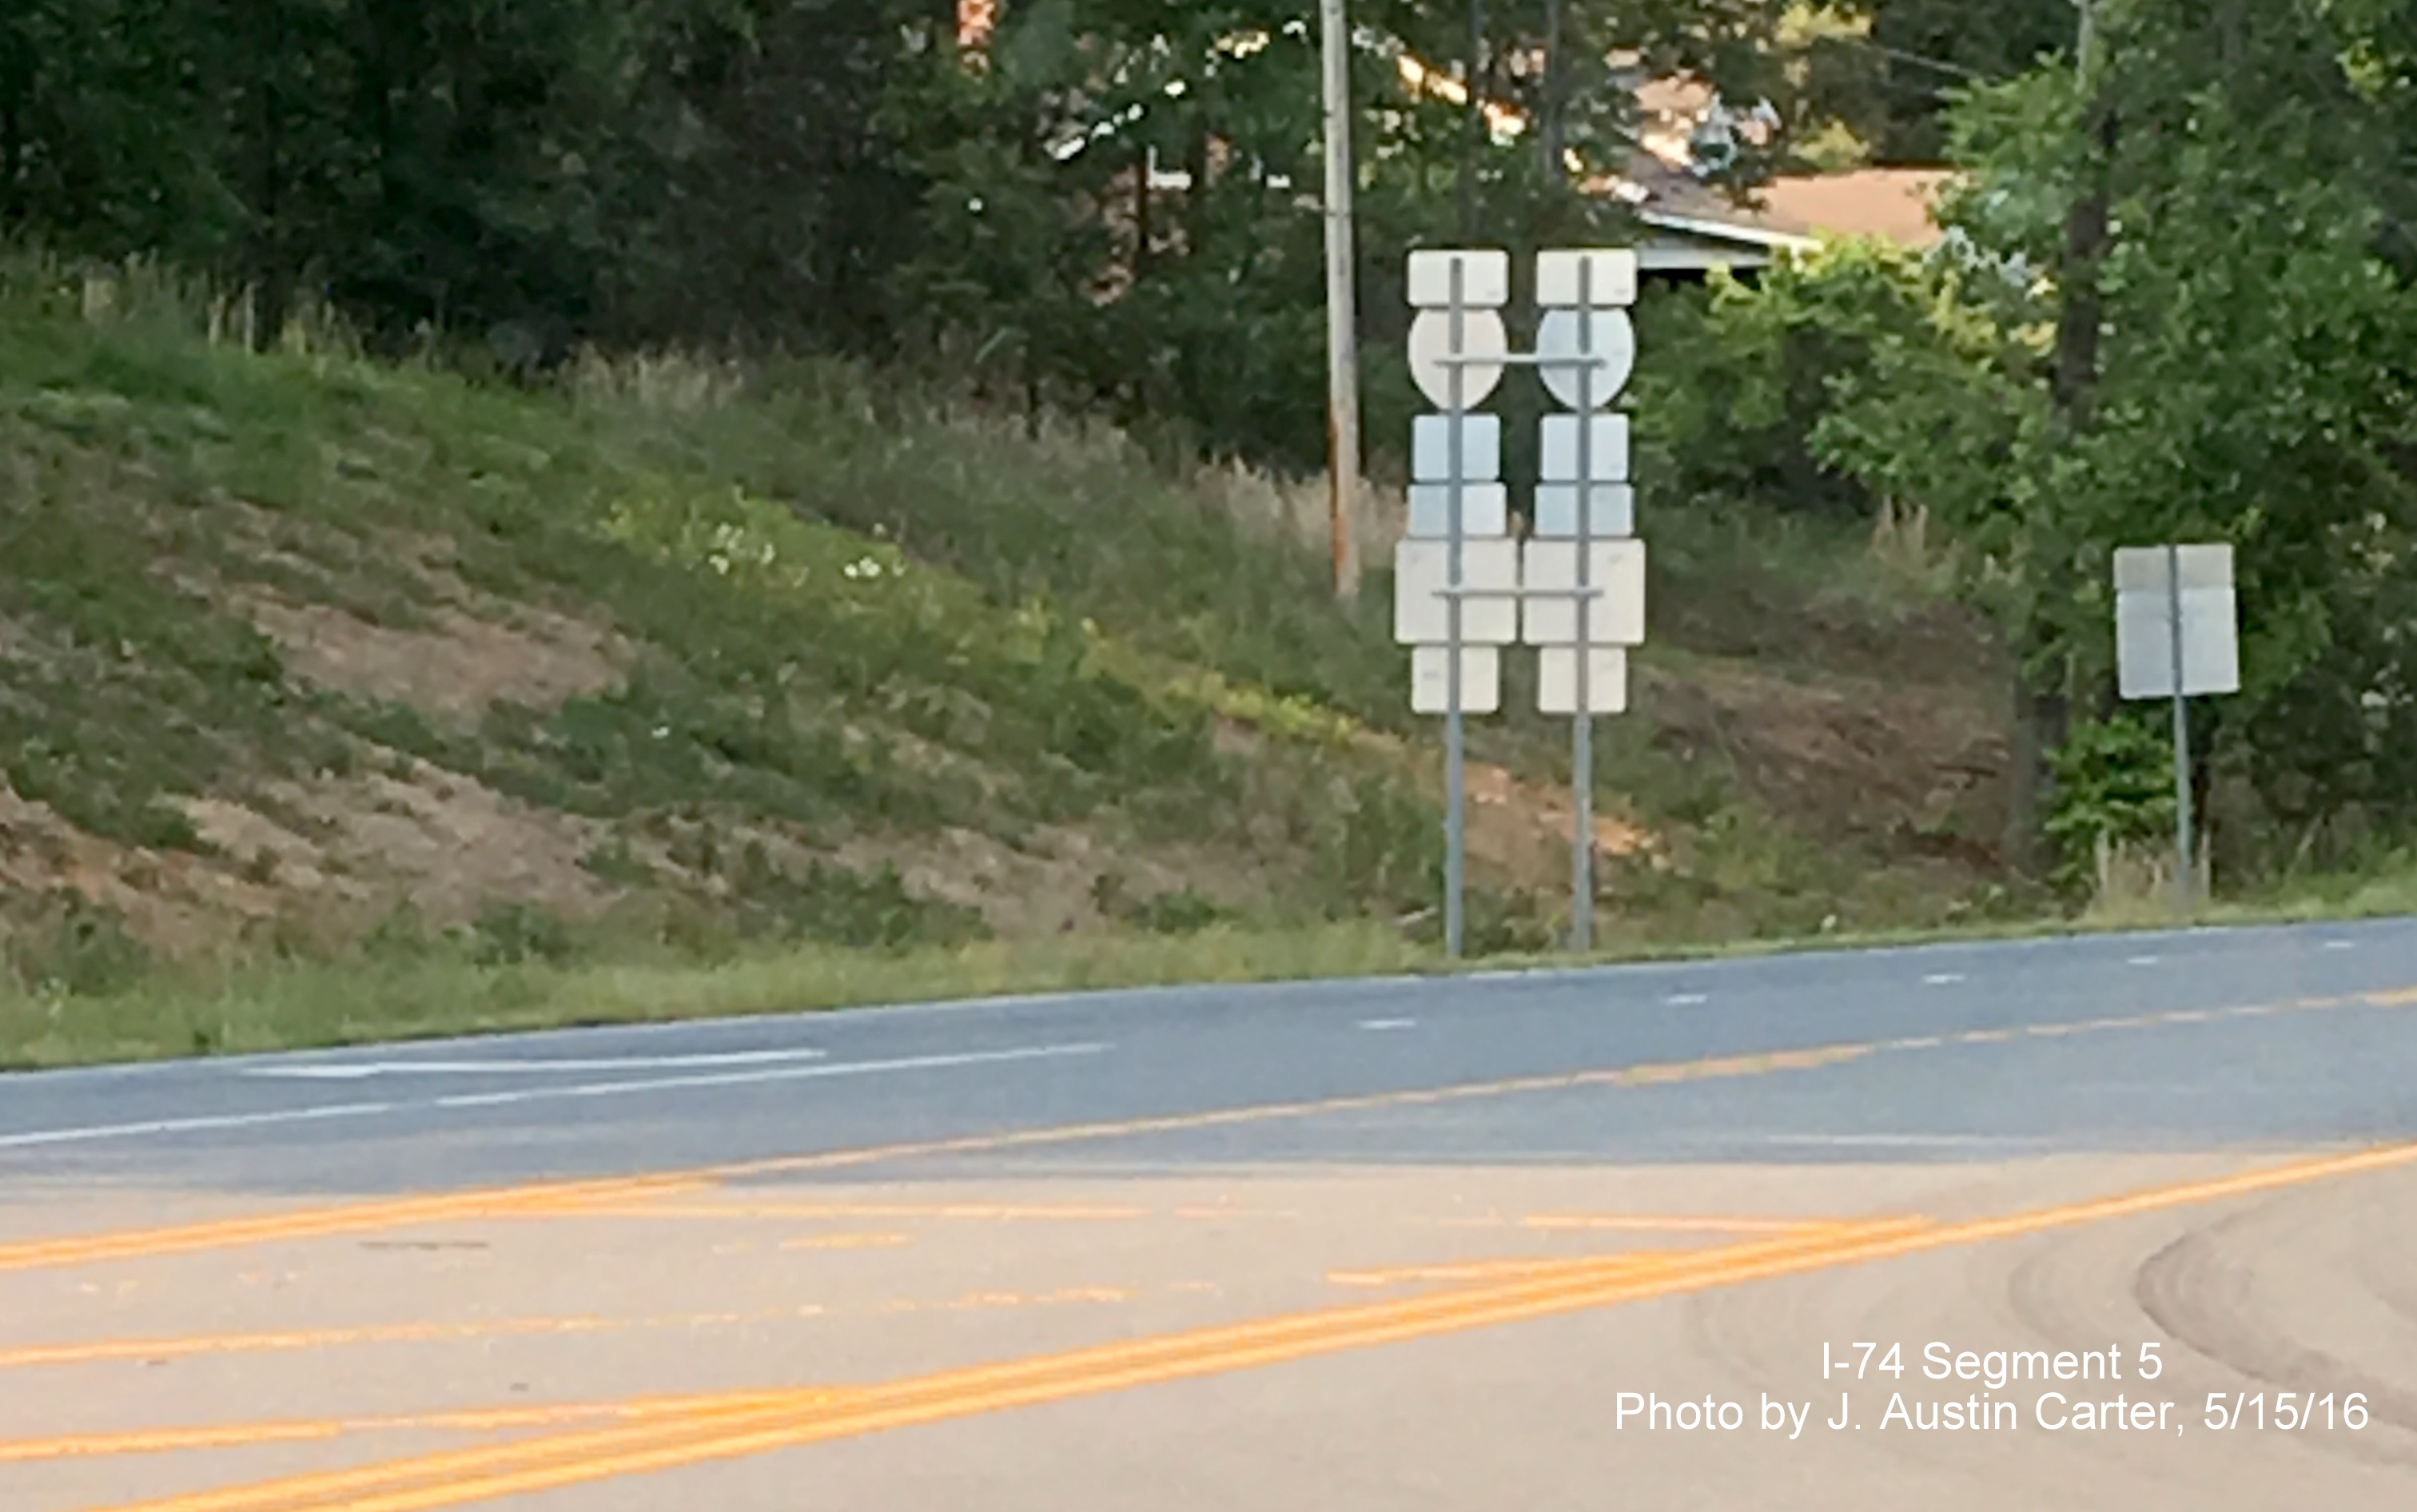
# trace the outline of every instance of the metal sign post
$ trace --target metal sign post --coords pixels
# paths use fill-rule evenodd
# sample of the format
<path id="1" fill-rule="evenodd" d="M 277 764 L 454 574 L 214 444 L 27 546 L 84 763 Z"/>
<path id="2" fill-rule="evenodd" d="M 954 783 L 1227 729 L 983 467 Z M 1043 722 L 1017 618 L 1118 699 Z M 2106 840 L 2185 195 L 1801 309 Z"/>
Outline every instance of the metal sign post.
<path id="1" fill-rule="evenodd" d="M 1594 892 L 1593 722 L 1598 716 L 1624 711 L 1627 695 L 1626 651 L 1643 641 L 1643 547 L 1634 539 L 1634 501 L 1629 487 L 1627 417 L 1604 412 L 1625 387 L 1634 358 L 1634 332 L 1626 309 L 1635 298 L 1636 263 L 1632 251 L 1557 250 L 1539 254 L 1537 301 L 1542 311 L 1534 360 L 1545 387 L 1572 412 L 1543 419 L 1535 523 L 1521 588 L 1528 598 L 1528 640 L 1541 648 L 1540 709 L 1572 716 L 1571 946 L 1580 952 L 1592 949 Z"/>
<path id="2" fill-rule="evenodd" d="M 1573 605 L 1578 652 L 1574 658 L 1575 710 L 1573 718 L 1572 776 L 1573 820 L 1572 853 L 1572 949 L 1581 953 L 1591 951 L 1593 898 L 1592 792 L 1594 768 L 1591 741 L 1593 719 L 1589 671 L 1591 507 L 1591 443 L 1596 369 L 1592 360 L 1593 263 L 1581 258 L 1578 269 L 1579 340 L 1577 473 L 1579 478 L 1575 562 L 1577 597 Z"/>
<path id="3" fill-rule="evenodd" d="M 1464 630 L 1462 593 L 1465 587 L 1464 438 L 1466 369 L 1458 359 L 1450 365 L 1448 403 L 1449 454 L 1446 599 L 1448 671 L 1446 759 L 1447 811 L 1446 823 L 1445 944 L 1447 958 L 1457 960 L 1463 954 L 1465 928 L 1465 719 L 1462 656 Z M 1466 264 L 1455 258 L 1449 269 L 1449 349 L 1456 359 L 1466 355 Z"/>
<path id="4" fill-rule="evenodd" d="M 2176 795 L 2175 894 L 2179 909 L 2188 914 L 2196 900 L 2195 812 L 2187 701 L 2189 697 L 2239 691 L 2238 613 L 2231 546 L 2168 544 L 2155 547 L 2119 549 L 2115 553 L 2119 689 L 2124 700 L 2171 700 Z"/>
<path id="5" fill-rule="evenodd" d="M 2169 634 L 2171 639 L 2172 716 L 2176 814 L 2177 894 L 2181 910 L 2186 914 L 2192 909 L 2195 887 L 2193 847 L 2194 811 L 2186 688 L 2183 664 L 2183 635 L 2180 547 L 2169 544 L 2166 549 Z"/>
<path id="6" fill-rule="evenodd" d="M 1396 640 L 1413 646 L 1413 709 L 1445 716 L 1446 844 L 1443 911 L 1445 949 L 1454 959 L 1465 949 L 1466 799 L 1466 717 L 1499 706 L 1498 646 L 1515 638 L 1516 547 L 1508 537 L 1504 493 L 1499 479 L 1499 419 L 1474 409 L 1497 386 L 1507 343 L 1498 309 L 1508 300 L 1508 259 L 1499 250 L 1413 253 L 1409 292 L 1420 311 L 1410 332 L 1410 361 L 1421 389 L 1443 413 L 1418 418 L 1414 431 L 1410 529 L 1396 557 Z"/>

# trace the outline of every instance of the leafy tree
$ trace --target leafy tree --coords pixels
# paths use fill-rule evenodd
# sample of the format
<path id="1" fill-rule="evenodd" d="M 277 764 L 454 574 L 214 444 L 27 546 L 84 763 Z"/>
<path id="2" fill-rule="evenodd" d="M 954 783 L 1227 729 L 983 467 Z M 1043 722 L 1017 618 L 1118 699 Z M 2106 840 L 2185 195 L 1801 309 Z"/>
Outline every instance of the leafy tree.
<path id="1" fill-rule="evenodd" d="M 220 177 L 220 138 L 209 118 L 210 84 L 202 68 L 206 35 L 198 13 L 182 0 L 19 0 L 0 12 L 0 234 L 37 237 L 64 251 L 114 258 L 148 251 L 200 265 L 212 263 L 233 230 L 236 210 Z"/>
<path id="2" fill-rule="evenodd" d="M 2245 635 L 2243 695 L 2205 712 L 2215 734 L 2202 762 L 2240 752 L 2271 815 L 2302 824 L 2379 804 L 2396 824 L 2417 820 L 2417 790 L 2406 787 L 2413 649 L 2392 619 L 2409 603 L 2410 531 L 2417 522 L 2417 296 L 2392 256 L 2397 141 L 2383 107 L 2395 92 L 2359 82 L 2360 47 L 2318 0 L 2253 6 L 2224 0 L 2110 0 L 2103 13 L 2105 75 L 2083 84 L 2060 68 L 1972 92 L 1959 109 L 1957 146 L 1971 180 L 1951 211 L 1963 256 L 1925 275 L 1941 312 L 1939 342 L 1883 343 L 1861 403 L 1850 379 L 1817 429 L 1817 450 L 1880 491 L 1913 492 L 1949 516 L 1969 553 L 1975 590 L 2000 612 L 2023 658 L 2029 691 L 2089 720 L 2111 711 L 2109 551 L 2117 545 L 2181 538 L 2231 540 L 2239 550 Z M 2106 203 L 2105 244 L 2093 253 L 2084 312 L 2064 212 L 2091 194 Z M 2104 129 L 2084 123 L 2105 100 L 2116 102 Z"/>

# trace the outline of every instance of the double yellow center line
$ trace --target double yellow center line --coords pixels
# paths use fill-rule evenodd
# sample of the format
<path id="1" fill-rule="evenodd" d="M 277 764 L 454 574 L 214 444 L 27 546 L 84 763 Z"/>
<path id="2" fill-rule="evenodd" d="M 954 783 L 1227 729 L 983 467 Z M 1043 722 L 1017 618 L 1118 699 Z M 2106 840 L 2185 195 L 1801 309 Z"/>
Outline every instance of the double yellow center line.
<path id="1" fill-rule="evenodd" d="M 1421 1297 L 1283 1316 L 961 1369 L 858 1390 L 755 1393 L 701 1399 L 695 1411 L 663 1420 L 406 1459 L 140 1504 L 116 1512 L 426 1512 L 946 1420 L 1846 1265 L 2039 1233 L 2417 1164 L 2417 1146 L 2400 1144 L 1993 1217 L 1944 1224 L 1919 1218 L 1847 1225 L 1649 1261 L 1611 1256 Z"/>

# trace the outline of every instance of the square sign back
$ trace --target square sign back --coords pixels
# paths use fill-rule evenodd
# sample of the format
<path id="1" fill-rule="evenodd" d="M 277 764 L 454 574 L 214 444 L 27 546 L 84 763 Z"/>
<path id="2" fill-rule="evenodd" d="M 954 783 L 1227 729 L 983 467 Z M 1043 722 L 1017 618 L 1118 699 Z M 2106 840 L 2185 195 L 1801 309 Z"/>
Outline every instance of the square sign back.
<path id="1" fill-rule="evenodd" d="M 2231 548 L 2227 543 L 2118 549 L 2114 555 L 2120 696 L 2130 701 L 2175 697 L 2178 665 L 2182 696 L 2234 693 L 2240 687 L 2236 596 Z"/>

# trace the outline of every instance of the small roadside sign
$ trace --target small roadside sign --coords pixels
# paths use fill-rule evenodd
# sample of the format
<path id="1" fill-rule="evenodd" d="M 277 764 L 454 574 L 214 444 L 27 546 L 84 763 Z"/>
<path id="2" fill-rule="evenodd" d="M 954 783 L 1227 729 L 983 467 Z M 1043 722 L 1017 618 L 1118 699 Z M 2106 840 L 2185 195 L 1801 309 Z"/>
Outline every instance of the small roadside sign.
<path id="1" fill-rule="evenodd" d="M 2115 553 L 2119 687 L 2122 698 L 2136 700 L 2235 693 L 2240 688 L 2236 596 L 2231 546 L 2226 543 L 2119 549 Z"/>
<path id="2" fill-rule="evenodd" d="M 2173 544 L 2116 550 L 2114 557 L 2119 693 L 2126 700 L 2171 700 L 2176 801 L 2176 894 L 2185 913 L 2194 895 L 2194 833 L 2197 818 L 2193 798 L 2188 700 L 2194 696 L 2239 691 L 2238 611 L 2230 544 Z"/>

